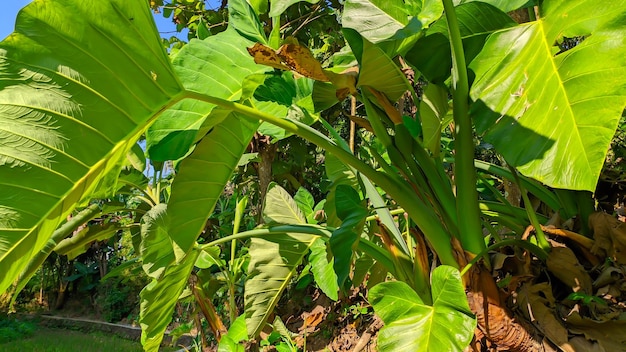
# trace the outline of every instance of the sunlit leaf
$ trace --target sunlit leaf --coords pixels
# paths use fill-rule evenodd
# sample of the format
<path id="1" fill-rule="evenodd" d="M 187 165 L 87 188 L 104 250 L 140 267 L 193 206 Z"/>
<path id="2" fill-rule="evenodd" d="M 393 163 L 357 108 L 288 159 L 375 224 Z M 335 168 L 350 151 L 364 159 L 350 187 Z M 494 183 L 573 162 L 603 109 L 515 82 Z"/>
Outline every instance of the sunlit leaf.
<path id="1" fill-rule="evenodd" d="M 32 257 L 41 251 L 53 232 L 79 202 L 88 195 L 105 175 L 117 175 L 129 151 L 151 122 L 181 94 L 182 88 L 163 49 L 149 9 L 143 2 L 117 0 L 90 2 L 76 0 L 40 1 L 32 3 L 19 13 L 15 31 L 0 44 L 0 142 L 0 193 L 11 196 L 2 198 L 0 205 L 0 274 L 0 292 L 4 292 Z"/>
<path id="2" fill-rule="evenodd" d="M 598 4 L 591 0 L 574 2 L 562 1 L 545 1 L 539 10 L 544 17 L 536 21 L 491 34 L 484 48 L 470 66 L 476 76 L 470 95 L 476 101 L 472 106 L 474 118 L 480 131 L 486 131 L 486 138 L 505 158 L 508 164 L 517 167 L 520 172 L 553 187 L 594 191 L 609 145 L 626 102 L 626 30 L 623 25 L 626 20 L 626 0 Z M 559 48 L 554 45 L 563 41 L 564 37 L 572 38 L 584 35 L 584 40 L 572 49 L 559 53 Z"/>

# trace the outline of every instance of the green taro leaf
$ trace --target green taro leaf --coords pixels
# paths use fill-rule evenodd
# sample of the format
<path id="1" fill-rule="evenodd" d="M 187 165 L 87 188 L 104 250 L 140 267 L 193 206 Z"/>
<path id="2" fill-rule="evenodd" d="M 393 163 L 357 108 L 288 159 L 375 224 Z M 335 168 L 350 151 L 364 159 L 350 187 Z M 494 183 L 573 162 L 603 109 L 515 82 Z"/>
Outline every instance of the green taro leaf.
<path id="1" fill-rule="evenodd" d="M 294 196 L 294 200 L 301 211 L 307 220 L 307 223 L 316 223 L 316 220 L 314 218 L 314 213 L 315 201 L 313 197 L 310 192 L 303 187 L 300 187 L 297 192 Z"/>
<path id="2" fill-rule="evenodd" d="M 314 241 L 310 249 L 311 251 L 309 257 L 309 261 L 311 265 L 311 271 L 318 286 L 330 299 L 337 301 L 339 288 L 337 276 L 333 267 L 333 261 L 329 261 L 327 248 L 327 244 L 323 239 L 319 238 Z"/>
<path id="3" fill-rule="evenodd" d="M 254 42 L 258 42 L 263 44 L 267 44 L 267 39 L 261 22 L 253 7 L 245 0 L 228 0 L 229 26 L 235 29 L 240 35 L 249 40 Z"/>
<path id="4" fill-rule="evenodd" d="M 160 113 L 182 97 L 182 88 L 163 49 L 149 9 L 143 1 L 114 0 L 91 2 L 76 0 L 38 1 L 26 6 L 18 15 L 15 32 L 0 43 L 0 181 L 0 192 L 4 195 L 0 201 L 0 291 L 4 292 L 34 255 L 41 251 L 56 228 L 82 199 L 86 199 L 105 175 L 117 175 L 135 141 Z"/>
<path id="5" fill-rule="evenodd" d="M 375 44 L 393 38 L 397 33 L 402 31 L 409 23 L 409 17 L 402 0 L 367 0 L 363 1 L 351 0 L 347 0 L 344 5 L 344 10 L 342 18 L 342 27 L 354 29 L 369 41 Z"/>
<path id="6" fill-rule="evenodd" d="M 175 231 L 176 235 L 173 239 L 176 248 L 180 248 L 182 252 L 175 252 L 178 261 L 180 254 L 188 252 L 192 247 L 204 228 L 206 221 L 214 209 L 217 201 L 244 153 L 259 124 L 239 117 L 237 113 L 231 113 L 224 121 L 214 127 L 211 132 L 200 141 L 192 153 L 180 163 L 179 170 L 171 186 L 171 195 L 168 204 L 169 231 Z"/>
<path id="7" fill-rule="evenodd" d="M 167 216 L 167 204 L 158 204 L 146 213 L 141 220 L 141 237 L 140 252 L 143 263 L 142 267 L 148 276 L 157 279 L 161 277 L 168 266 L 175 262 L 176 258 L 175 251 L 179 251 L 179 257 L 185 255 L 175 243 L 168 233 L 169 225 L 169 219 Z"/>
<path id="8" fill-rule="evenodd" d="M 266 196 L 265 203 L 263 210 L 263 217 L 266 223 L 275 224 L 306 224 L 306 218 L 298 206 L 297 202 L 291 197 L 287 191 L 275 183 L 271 183 L 268 188 Z"/>
<path id="9" fill-rule="evenodd" d="M 142 334 L 141 341 L 145 351 L 150 352 L 155 352 L 159 351 L 160 344 L 167 327 L 171 321 L 172 315 L 179 298 L 183 291 L 187 286 L 188 279 L 195 262 L 199 252 L 200 251 L 194 250 L 189 252 L 181 263 L 169 265 L 159 279 L 155 279 L 144 288 L 140 294 L 141 299 L 140 310 L 140 324 L 142 328 Z"/>
<path id="10" fill-rule="evenodd" d="M 320 236 L 292 233 L 287 233 L 261 238 L 252 238 L 249 248 L 250 260 L 248 267 L 248 277 L 245 283 L 245 302 L 246 322 L 248 335 L 254 337 L 260 333 L 277 303 L 282 293 L 288 286 L 298 266 L 309 251 L 314 242 Z M 291 196 L 281 187 L 274 183 L 268 187 L 263 214 L 266 223 L 295 224 L 306 224 L 306 219 Z"/>
<path id="11" fill-rule="evenodd" d="M 476 2 L 480 2 L 487 3 L 497 8 L 503 12 L 510 12 L 523 7 L 534 6 L 534 0 L 454 0 L 453 2 L 455 6 L 467 3 Z"/>
<path id="12" fill-rule="evenodd" d="M 470 65 L 476 76 L 471 92 L 473 115 L 479 131 L 486 132 L 485 140 L 494 145 L 510 165 L 515 166 L 522 174 L 536 179 L 552 187 L 594 191 L 609 145 L 626 102 L 626 0 L 608 2 L 555 0 L 544 2 L 540 9 L 544 17 L 536 21 L 491 34 L 481 52 Z M 565 37 L 571 38 L 584 36 L 584 40 L 572 49 L 559 53 L 559 48 L 553 45 Z"/>
<path id="13" fill-rule="evenodd" d="M 329 241 L 330 247 L 334 257 L 334 269 L 337 276 L 337 283 L 341 288 L 349 275 L 352 264 L 352 258 L 353 248 L 358 240 L 364 225 L 368 212 L 360 197 L 358 192 L 348 185 L 340 184 L 335 191 L 335 199 L 337 214 L 342 222 L 340 227 L 334 231 Z"/>
<path id="14" fill-rule="evenodd" d="M 242 79 L 256 72 L 261 72 L 264 68 L 256 65 L 245 48 L 254 43 L 242 37 L 235 31 L 229 28 L 225 31 L 202 41 L 198 40 L 193 40 L 183 48 L 173 60 L 174 70 L 184 83 L 185 88 L 193 91 L 206 92 L 210 89 L 210 95 L 229 100 L 238 100 L 242 94 Z M 211 113 L 215 105 L 194 100 L 188 99 L 177 104 L 162 114 L 148 130 L 146 137 L 146 146 L 150 159 L 156 161 L 176 160 L 186 155 L 192 145 L 205 136 L 208 131 L 217 124 L 225 119 L 228 113 L 223 110 Z"/>
<path id="15" fill-rule="evenodd" d="M 385 325 L 379 332 L 378 341 L 379 351 L 411 352 L 463 351 L 468 345 L 473 337 L 476 321 L 469 308 L 459 271 L 452 267 L 443 265 L 436 268 L 432 274 L 432 282 L 433 306 L 425 305 L 417 294 L 406 283 L 398 281 L 380 283 L 372 288 L 367 296 L 376 313 L 383 321 Z"/>
<path id="16" fill-rule="evenodd" d="M 116 222 L 109 222 L 101 224 L 95 224 L 89 225 L 85 228 L 77 232 L 72 237 L 61 240 L 54 249 L 55 252 L 60 255 L 66 255 L 69 261 L 84 253 L 91 247 L 92 242 L 105 240 L 116 234 L 121 228 L 121 224 Z"/>
<path id="17" fill-rule="evenodd" d="M 385 94 L 392 104 L 395 102 L 408 90 L 412 89 L 406 77 L 400 69 L 386 53 L 381 49 L 364 39 L 363 42 L 363 50 L 361 62 L 361 71 L 358 82 L 358 86 L 369 86 Z"/>
<path id="18" fill-rule="evenodd" d="M 245 317 L 246 316 L 242 315 L 236 318 L 228 330 L 227 334 L 222 336 L 218 346 L 218 352 L 245 352 L 245 345 L 239 342 L 248 341 L 248 335 L 246 329 Z"/>
<path id="19" fill-rule="evenodd" d="M 319 0 L 271 0 L 271 6 L 269 14 L 270 17 L 280 16 L 283 12 L 287 10 L 287 8 L 297 3 L 304 1 L 309 3 L 314 4 L 319 2 Z"/>
<path id="20" fill-rule="evenodd" d="M 452 66 L 451 52 L 446 18 L 442 17 L 429 28 L 425 37 L 419 40 L 406 54 L 407 61 L 416 67 L 429 81 L 440 84 L 444 82 L 450 77 Z M 481 50 L 488 35 L 498 30 L 518 25 L 507 14 L 487 4 L 480 2 L 472 2 L 467 4 L 463 4 L 455 8 L 467 62 L 471 61 Z"/>

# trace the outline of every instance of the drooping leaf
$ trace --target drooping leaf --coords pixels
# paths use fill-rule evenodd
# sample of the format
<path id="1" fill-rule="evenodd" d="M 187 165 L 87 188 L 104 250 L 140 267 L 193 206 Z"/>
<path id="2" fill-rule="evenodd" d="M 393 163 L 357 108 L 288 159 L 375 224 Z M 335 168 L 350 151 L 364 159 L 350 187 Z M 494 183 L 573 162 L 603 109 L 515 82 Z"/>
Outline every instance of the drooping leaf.
<path id="1" fill-rule="evenodd" d="M 155 352 L 159 351 L 160 344 L 167 327 L 171 321 L 174 310 L 180 296 L 187 285 L 189 276 L 198 255 L 199 251 L 194 250 L 189 252 L 185 258 L 178 264 L 169 265 L 158 279 L 154 279 L 140 293 L 141 300 L 140 309 L 140 324 L 142 328 L 141 341 L 145 352 Z"/>
<path id="2" fill-rule="evenodd" d="M 111 237 L 117 233 L 121 229 L 121 224 L 117 222 L 106 222 L 108 223 L 89 225 L 82 230 L 76 233 L 72 237 L 61 240 L 53 250 L 60 255 L 67 255 L 68 260 L 74 260 L 77 256 L 86 252 L 94 241 L 102 241 Z"/>
<path id="3" fill-rule="evenodd" d="M 383 321 L 385 325 L 379 332 L 378 341 L 378 347 L 380 351 L 407 351 L 415 352 L 462 351 L 471 341 L 477 323 L 469 308 L 459 272 L 454 268 L 442 265 L 436 268 L 432 274 L 432 282 L 433 306 L 425 305 L 417 294 L 406 283 L 398 281 L 381 283 L 371 288 L 368 297 L 376 313 Z"/>
<path id="4" fill-rule="evenodd" d="M 350 272 L 352 261 L 353 247 L 355 246 L 365 222 L 368 212 L 359 195 L 353 188 L 347 185 L 337 185 L 335 198 L 337 213 L 338 217 L 342 220 L 341 226 L 334 231 L 329 241 L 331 250 L 334 257 L 334 268 L 337 278 L 339 286 L 342 287 Z"/>
<path id="5" fill-rule="evenodd" d="M 157 279 L 161 277 L 168 266 L 175 262 L 176 258 L 175 251 L 179 252 L 178 256 L 184 256 L 184 252 L 181 251 L 180 247 L 176 247 L 168 231 L 170 226 L 167 214 L 167 204 L 157 204 L 141 218 L 141 255 L 143 263 L 143 268 L 147 275 Z"/>
<path id="6" fill-rule="evenodd" d="M 167 211 L 170 224 L 170 231 L 176 231 L 176 235 L 173 240 L 177 247 L 181 248 L 183 253 L 190 250 L 203 229 L 207 219 L 214 209 L 218 199 L 231 176 L 259 124 L 237 118 L 237 113 L 232 113 L 224 121 L 217 125 L 213 129 L 196 147 L 192 153 L 181 162 L 178 172 L 171 187 L 171 193 Z M 180 259 L 178 251 L 176 259 Z"/>
<path id="7" fill-rule="evenodd" d="M 491 34 L 482 51 L 470 65 L 476 76 L 471 92 L 473 114 L 479 130 L 486 133 L 485 137 L 505 158 L 508 164 L 516 167 L 521 173 L 553 187 L 594 191 L 595 187 L 610 142 L 626 102 L 626 30 L 623 25 L 626 20 L 626 0 L 599 4 L 594 1 L 545 1 L 539 9 L 544 17 L 536 21 Z M 553 44 L 562 42 L 564 37 L 571 38 L 584 36 L 584 40 L 572 49 L 562 52 Z"/>
<path id="8" fill-rule="evenodd" d="M 338 299 L 338 294 L 339 288 L 337 276 L 333 267 L 333 261 L 328 259 L 327 243 L 323 239 L 319 238 L 314 241 L 310 249 L 311 251 L 309 257 L 309 261 L 311 265 L 311 272 L 314 276 L 315 282 L 320 289 L 331 299 L 335 301 Z"/>
<path id="9" fill-rule="evenodd" d="M 275 235 L 264 238 L 253 238 L 249 249 L 250 259 L 248 276 L 245 285 L 245 299 L 246 322 L 249 336 L 257 336 L 264 327 L 282 293 L 288 286 L 303 258 L 309 253 L 309 249 L 319 236 L 287 233 L 283 235 Z"/>
<path id="10" fill-rule="evenodd" d="M 98 216 L 101 212 L 99 204 L 94 203 L 83 209 L 65 223 L 55 230 L 53 234 L 40 252 L 33 256 L 18 277 L 17 284 L 13 291 L 11 292 L 13 296 L 11 302 L 11 306 L 13 305 L 18 295 L 21 291 L 28 283 L 55 248 L 57 244 L 67 237 L 80 226 L 84 224 L 88 221 Z"/>
<path id="11" fill-rule="evenodd" d="M 194 40 L 184 46 L 173 60 L 174 70 L 184 83 L 186 89 L 201 92 L 208 92 L 209 87 L 211 95 L 230 100 L 238 100 L 242 94 L 242 79 L 264 69 L 256 65 L 244 49 L 253 43 L 242 37 L 236 31 L 229 29 L 223 32 L 202 41 Z M 228 113 L 222 110 L 211 113 L 215 106 L 211 104 L 194 100 L 184 100 L 163 113 L 149 129 L 146 135 L 146 148 L 151 160 L 157 161 L 176 160 L 186 155 L 193 144 L 201 139 L 211 128 L 225 119 Z"/>
<path id="12" fill-rule="evenodd" d="M 359 77 L 358 86 L 362 87 L 367 86 L 371 87 L 385 94 L 389 100 L 393 103 L 408 90 L 411 89 L 406 77 L 395 63 L 379 48 L 364 40 L 363 54 L 361 61 L 361 73 Z"/>
<path id="13" fill-rule="evenodd" d="M 304 234 L 287 233 L 261 238 L 253 238 L 249 249 L 250 261 L 248 268 L 248 277 L 245 284 L 245 305 L 247 330 L 249 336 L 256 336 L 264 327 L 269 317 L 285 289 L 296 272 L 297 267 L 308 253 L 310 248 L 319 236 Z M 306 219 L 291 196 L 281 187 L 273 182 L 268 189 L 263 212 L 264 219 L 268 223 L 291 224 L 306 224 Z"/>
<path id="14" fill-rule="evenodd" d="M 76 0 L 35 1 L 20 12 L 16 22 L 16 31 L 0 43 L 0 123 L 3 127 L 0 136 L 0 192 L 10 197 L 3 197 L 0 207 L 0 292 L 4 292 L 32 257 L 42 249 L 54 231 L 81 199 L 86 198 L 103 177 L 122 165 L 127 153 L 156 116 L 178 98 L 182 88 L 174 75 L 168 58 L 162 47 L 149 9 L 143 2 L 115 0 L 88 2 Z"/>

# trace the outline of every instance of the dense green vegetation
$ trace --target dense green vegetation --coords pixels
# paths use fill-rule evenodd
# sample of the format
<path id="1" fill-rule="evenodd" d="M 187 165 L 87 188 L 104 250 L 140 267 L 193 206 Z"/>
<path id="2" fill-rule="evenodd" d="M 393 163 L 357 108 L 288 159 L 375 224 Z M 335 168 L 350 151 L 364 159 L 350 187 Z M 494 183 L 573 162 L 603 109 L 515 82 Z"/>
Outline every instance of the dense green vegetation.
<path id="1" fill-rule="evenodd" d="M 583 342 L 607 348 L 624 343 L 617 336 L 600 338 L 591 333 L 599 312 L 566 319 L 554 308 L 557 303 L 572 313 L 592 304 L 611 304 L 607 327 L 619 328 L 621 308 L 614 292 L 596 285 L 602 273 L 622 266 L 620 235 L 607 230 L 612 220 L 595 213 L 593 194 L 626 103 L 626 1 L 615 1 L 608 7 L 589 0 L 502 1 L 358 0 L 320 2 L 312 0 L 227 1 L 219 9 L 207 10 L 202 1 L 153 2 L 110 0 L 87 4 L 78 0 L 35 1 L 19 14 L 15 32 L 0 44 L 0 124 L 0 187 L 0 257 L 0 290 L 7 305 L 13 305 L 22 291 L 42 301 L 44 291 L 54 291 L 54 308 L 62 307 L 69 293 L 82 292 L 108 321 L 139 316 L 144 350 L 156 351 L 176 314 L 176 334 L 197 328 L 204 346 L 215 340 L 223 351 L 240 351 L 251 340 L 283 350 L 305 349 L 310 314 L 297 335 L 275 313 L 285 299 L 303 299 L 298 290 L 310 290 L 340 303 L 361 294 L 367 305 L 336 304 L 355 318 L 372 310 L 385 323 L 376 336 L 379 351 L 463 351 L 473 340 L 478 348 L 500 347 L 523 351 L 579 343 L 581 325 L 586 327 Z M 149 7 L 189 29 L 190 43 L 159 39 Z M 533 318 L 542 312 L 537 330 L 519 320 Z M 548 337 L 544 343 L 531 338 L 537 334 Z"/>

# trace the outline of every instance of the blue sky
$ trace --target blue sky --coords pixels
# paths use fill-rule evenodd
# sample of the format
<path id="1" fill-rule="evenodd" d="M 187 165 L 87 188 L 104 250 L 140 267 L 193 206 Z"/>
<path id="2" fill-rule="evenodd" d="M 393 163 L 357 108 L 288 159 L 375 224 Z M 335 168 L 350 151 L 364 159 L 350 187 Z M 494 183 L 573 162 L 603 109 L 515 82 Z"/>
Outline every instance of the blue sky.
<path id="1" fill-rule="evenodd" d="M 9 1 L 3 1 L 2 8 L 0 12 L 0 40 L 6 38 L 14 29 L 15 19 L 19 10 L 32 1 L 28 0 L 11 0 Z M 164 18 L 161 13 L 154 16 L 157 23 L 157 27 L 162 34 L 160 36 L 168 38 L 176 34 L 175 29 L 175 25 L 171 22 L 171 18 L 169 19 Z M 187 39 L 186 34 L 177 34 L 178 37 L 186 41 Z"/>

